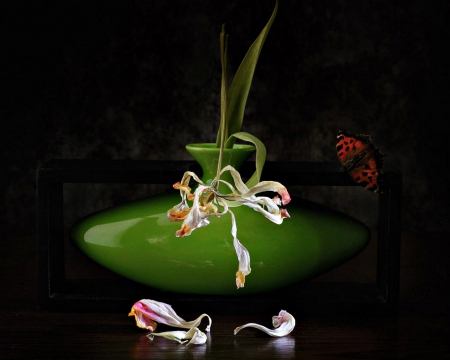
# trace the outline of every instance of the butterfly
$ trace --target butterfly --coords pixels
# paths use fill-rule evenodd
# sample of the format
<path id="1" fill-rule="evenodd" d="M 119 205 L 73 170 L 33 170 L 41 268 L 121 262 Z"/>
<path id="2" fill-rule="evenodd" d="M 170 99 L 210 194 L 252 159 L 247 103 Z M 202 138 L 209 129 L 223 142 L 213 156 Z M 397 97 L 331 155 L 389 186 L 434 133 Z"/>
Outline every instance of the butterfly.
<path id="1" fill-rule="evenodd" d="M 343 166 L 342 170 L 347 171 L 354 181 L 365 188 L 371 191 L 381 193 L 382 189 L 383 159 L 385 155 L 381 153 L 379 149 L 374 146 L 369 135 L 359 134 L 355 134 L 347 130 L 340 130 L 338 133 L 336 147 L 338 156 Z"/>

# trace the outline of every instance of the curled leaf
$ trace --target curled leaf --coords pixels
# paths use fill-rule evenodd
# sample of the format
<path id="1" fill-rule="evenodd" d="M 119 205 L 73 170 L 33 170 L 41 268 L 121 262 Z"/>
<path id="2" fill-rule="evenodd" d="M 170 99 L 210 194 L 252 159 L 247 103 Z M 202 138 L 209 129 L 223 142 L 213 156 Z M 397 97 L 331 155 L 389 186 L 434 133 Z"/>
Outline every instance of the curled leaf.
<path id="1" fill-rule="evenodd" d="M 244 141 L 250 142 L 254 144 L 256 148 L 256 161 L 255 159 L 256 170 L 246 184 L 250 188 L 257 184 L 260 180 L 263 168 L 265 163 L 266 157 L 266 149 L 263 143 L 259 139 L 252 135 L 246 132 L 238 132 L 231 135 L 230 138 L 233 137 L 240 139 Z"/>
<path id="2" fill-rule="evenodd" d="M 249 323 L 236 328 L 234 331 L 235 336 L 240 330 L 244 328 L 251 327 L 258 329 L 274 337 L 282 337 L 288 335 L 294 329 L 295 325 L 295 318 L 290 314 L 284 310 L 281 310 L 278 316 L 272 316 L 272 322 L 275 329 L 270 329 L 264 326 L 254 323 Z"/>

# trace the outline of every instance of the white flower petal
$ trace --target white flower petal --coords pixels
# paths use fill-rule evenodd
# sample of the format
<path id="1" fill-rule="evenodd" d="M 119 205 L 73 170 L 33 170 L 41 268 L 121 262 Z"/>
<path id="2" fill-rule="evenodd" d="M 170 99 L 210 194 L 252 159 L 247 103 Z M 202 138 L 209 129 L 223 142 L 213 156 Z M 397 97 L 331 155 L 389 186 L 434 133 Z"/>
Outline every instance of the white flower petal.
<path id="1" fill-rule="evenodd" d="M 201 180 L 195 173 L 190 171 L 186 171 L 183 176 L 181 183 L 184 185 L 188 185 L 190 181 L 191 177 L 199 184 L 205 186 L 205 185 Z"/>
<path id="2" fill-rule="evenodd" d="M 253 209 L 256 211 L 260 212 L 262 214 L 268 219 L 273 222 L 279 225 L 283 222 L 283 218 L 278 208 L 276 212 L 272 213 L 266 210 L 262 207 L 256 203 L 250 202 L 246 201 L 248 202 L 243 202 L 244 205 Z"/>
<path id="3" fill-rule="evenodd" d="M 133 305 L 131 315 L 137 316 L 136 319 L 144 317 L 155 322 L 175 327 L 189 329 L 199 326 L 201 320 L 206 316 L 209 320 L 209 324 L 206 328 L 206 332 L 210 331 L 212 320 L 207 314 L 203 314 L 193 321 L 188 322 L 176 314 L 170 305 L 153 300 L 143 299 Z"/>
<path id="4" fill-rule="evenodd" d="M 288 335 L 294 329 L 295 325 L 295 319 L 292 315 L 285 311 L 281 310 L 278 316 L 273 316 L 272 321 L 275 329 L 270 329 L 262 325 L 254 323 L 249 323 L 236 328 L 234 331 L 235 336 L 240 330 L 244 328 L 251 327 L 258 329 L 266 333 L 271 336 L 276 337 L 280 337 Z"/>
<path id="5" fill-rule="evenodd" d="M 190 211 L 190 209 L 185 200 L 182 200 L 182 202 L 174 207 L 168 211 L 167 212 L 167 217 L 169 221 L 170 222 L 183 221 L 187 216 Z"/>
<path id="6" fill-rule="evenodd" d="M 234 168 L 232 166 L 228 165 L 223 168 L 220 174 L 224 173 L 226 171 L 230 171 L 230 172 L 235 183 L 235 185 L 237 189 L 241 194 L 249 191 L 248 187 L 245 184 L 242 180 L 242 179 L 239 172 Z"/>
<path id="7" fill-rule="evenodd" d="M 186 337 L 187 339 L 191 339 L 187 345 L 187 346 L 192 345 L 201 345 L 206 343 L 207 339 L 207 335 L 201 331 L 197 328 L 194 327 L 187 332 Z"/>
<path id="8" fill-rule="evenodd" d="M 199 205 L 199 201 L 200 195 L 209 188 L 207 186 L 199 185 L 194 194 L 194 200 L 191 209 L 189 213 L 183 222 L 181 229 L 176 232 L 177 237 L 189 236 L 195 229 L 207 226 L 210 223 L 209 218 L 210 214 L 201 211 Z"/>
<path id="9" fill-rule="evenodd" d="M 175 188 L 180 190 L 183 201 L 168 211 L 167 215 L 170 221 L 183 221 L 181 228 L 174 234 L 178 237 L 189 236 L 195 229 L 207 226 L 210 222 L 210 215 L 219 217 L 230 211 L 232 218 L 232 228 L 233 242 L 239 262 L 239 268 L 236 274 L 236 284 L 238 288 L 244 287 L 245 277 L 251 272 L 249 251 L 237 240 L 237 228 L 234 214 L 228 209 L 231 207 L 245 205 L 259 212 L 268 219 L 277 224 L 281 224 L 284 218 L 290 217 L 286 209 L 280 209 L 279 205 L 287 205 L 291 199 L 287 189 L 280 183 L 272 181 L 262 181 L 249 189 L 242 179 L 238 171 L 231 166 L 226 166 L 221 171 L 218 177 L 208 186 L 203 183 L 194 172 L 185 172 L 181 182 L 174 184 Z M 219 178 L 226 171 L 230 171 L 234 181 L 234 186 Z M 270 198 L 265 196 L 256 196 L 256 194 L 267 191 L 273 191 L 278 193 L 281 197 Z M 217 186 L 219 182 L 226 185 L 230 190 L 229 194 L 218 193 Z M 191 177 L 200 184 L 192 195 L 189 186 Z M 186 200 L 193 201 L 192 208 L 186 204 Z M 222 206 L 222 212 L 218 208 Z"/>
<path id="10" fill-rule="evenodd" d="M 281 201 L 283 205 L 287 205 L 290 201 L 291 199 L 289 194 L 285 186 L 278 182 L 272 181 L 263 181 L 259 183 L 258 183 L 247 192 L 242 194 L 243 197 L 250 197 L 257 194 L 261 192 L 272 191 L 277 192 L 281 195 L 282 199 Z"/>
<path id="11" fill-rule="evenodd" d="M 234 213 L 229 209 L 232 219 L 232 228 L 231 232 L 234 238 L 233 243 L 238 258 L 239 264 L 238 272 L 236 274 L 236 285 L 238 289 L 244 287 L 245 280 L 245 276 L 251 273 L 250 262 L 250 256 L 248 250 L 241 244 L 237 238 L 237 228 Z"/>
<path id="12" fill-rule="evenodd" d="M 201 332 L 198 328 L 194 327 L 187 331 L 172 331 L 157 333 L 153 333 L 146 335 L 153 341 L 155 336 L 159 337 L 163 337 L 172 340 L 174 340 L 182 344 L 187 343 L 186 346 L 193 345 L 201 345 L 206 343 L 207 338 L 206 333 Z"/>

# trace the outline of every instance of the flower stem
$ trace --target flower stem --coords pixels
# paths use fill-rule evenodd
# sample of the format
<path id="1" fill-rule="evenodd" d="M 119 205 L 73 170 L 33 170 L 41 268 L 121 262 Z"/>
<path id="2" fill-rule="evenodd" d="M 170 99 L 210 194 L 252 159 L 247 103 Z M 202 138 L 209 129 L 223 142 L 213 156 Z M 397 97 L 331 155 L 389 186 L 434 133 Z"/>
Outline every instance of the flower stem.
<path id="1" fill-rule="evenodd" d="M 223 152 L 226 139 L 227 139 L 227 126 L 226 122 L 227 114 L 227 56 L 228 40 L 228 36 L 225 31 L 225 24 L 222 24 L 222 30 L 220 35 L 221 57 L 222 74 L 221 85 L 221 109 L 220 132 L 220 139 L 218 139 L 220 148 L 216 180 L 220 179 L 219 178 L 222 165 Z M 218 186 L 218 183 L 215 184 Z"/>

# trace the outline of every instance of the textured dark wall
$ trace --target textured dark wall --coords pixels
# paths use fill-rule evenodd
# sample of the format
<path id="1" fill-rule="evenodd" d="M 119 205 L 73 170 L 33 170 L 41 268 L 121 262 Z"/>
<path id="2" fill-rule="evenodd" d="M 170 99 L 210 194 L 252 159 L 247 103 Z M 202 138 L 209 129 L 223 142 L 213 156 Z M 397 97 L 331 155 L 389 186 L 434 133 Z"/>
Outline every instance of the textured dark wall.
<path id="1" fill-rule="evenodd" d="M 145 159 L 188 159 L 184 144 L 214 141 L 219 121 L 220 82 L 219 33 L 222 22 L 226 21 L 230 35 L 231 70 L 235 70 L 247 49 L 269 17 L 275 1 L 32 1 L 2 2 L 0 29 L 1 33 L 2 113 L 0 152 L 5 164 L 1 166 L 1 221 L 14 236 L 33 235 L 35 223 L 35 169 L 52 158 Z M 445 43 L 444 20 L 449 8 L 445 2 L 411 1 L 280 1 L 279 11 L 260 58 L 249 99 L 243 129 L 262 139 L 268 148 L 268 160 L 317 161 L 338 161 L 335 151 L 336 132 L 342 128 L 368 134 L 387 156 L 385 161 L 400 169 L 404 177 L 403 230 L 448 232 L 448 172 L 442 170 L 449 156 L 444 146 L 448 140 L 442 127 L 444 94 L 438 91 L 448 73 L 439 54 Z M 367 202 L 376 204 L 376 196 L 363 189 L 319 189 L 292 189 L 300 194 L 360 217 L 372 227 L 376 208 L 364 213 Z M 133 197 L 143 196 L 155 189 L 137 186 L 110 192 L 96 187 L 81 194 L 68 191 L 72 206 L 66 215 L 76 218 L 70 211 L 82 205 L 93 210 Z"/>
<path id="2" fill-rule="evenodd" d="M 2 71 L 6 75 L 3 114 L 1 153 L 7 159 L 5 196 L 8 223 L 25 222 L 27 226 L 33 226 L 34 208 L 34 173 L 36 168 L 51 158 L 188 159 L 184 144 L 214 140 L 219 120 L 220 65 L 218 36 L 222 22 L 226 21 L 230 35 L 231 70 L 236 69 L 246 50 L 269 17 L 274 1 L 237 1 L 66 1 L 12 2 L 2 10 Z M 445 155 L 438 146 L 445 142 L 437 106 L 444 96 L 436 91 L 437 83 L 443 77 L 443 62 L 437 55 L 442 36 L 445 7 L 422 1 L 395 3 L 387 1 L 281 1 L 279 11 L 260 58 L 249 100 L 243 129 L 261 138 L 268 147 L 268 160 L 337 161 L 334 146 L 337 129 L 344 128 L 372 135 L 374 142 L 387 154 L 386 161 L 402 170 L 404 177 L 405 226 L 412 228 L 443 229 L 448 211 L 440 201 L 449 191 L 435 175 Z"/>

